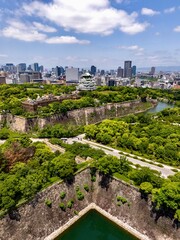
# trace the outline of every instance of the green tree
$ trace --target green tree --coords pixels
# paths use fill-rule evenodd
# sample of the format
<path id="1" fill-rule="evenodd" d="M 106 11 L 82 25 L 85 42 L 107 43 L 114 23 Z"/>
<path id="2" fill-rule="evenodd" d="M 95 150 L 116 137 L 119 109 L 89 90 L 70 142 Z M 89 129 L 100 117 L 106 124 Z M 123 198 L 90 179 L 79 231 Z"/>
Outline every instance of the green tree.
<path id="1" fill-rule="evenodd" d="M 76 165 L 77 165 L 74 159 L 74 155 L 71 155 L 73 154 L 66 152 L 68 153 L 61 154 L 61 155 L 57 157 L 52 160 L 52 164 L 54 165 L 54 173 L 62 179 L 67 179 L 72 177 L 76 169 Z"/>
<path id="2" fill-rule="evenodd" d="M 156 205 L 156 209 L 161 210 L 168 212 L 169 210 L 173 211 L 171 210 L 175 211 L 180 208 L 180 183 L 178 182 L 167 182 L 167 183 L 163 185 L 160 189 L 156 189 L 152 191 L 152 200 Z"/>
<path id="3" fill-rule="evenodd" d="M 144 182 L 140 184 L 140 190 L 143 194 L 147 195 L 151 193 L 153 188 L 152 184 L 149 182 Z"/>

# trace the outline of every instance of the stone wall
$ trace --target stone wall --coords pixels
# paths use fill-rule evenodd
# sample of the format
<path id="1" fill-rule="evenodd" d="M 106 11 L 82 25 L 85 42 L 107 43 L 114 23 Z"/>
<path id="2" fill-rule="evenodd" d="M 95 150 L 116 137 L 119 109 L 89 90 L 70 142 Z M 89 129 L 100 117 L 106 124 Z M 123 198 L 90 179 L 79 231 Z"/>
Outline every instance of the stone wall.
<path id="1" fill-rule="evenodd" d="M 143 234 L 146 234 L 151 240 L 177 240 L 180 235 L 180 231 L 172 227 L 172 220 L 162 217 L 155 222 L 154 218 L 151 215 L 150 204 L 141 198 L 139 191 L 135 188 L 115 179 L 111 180 L 108 188 L 104 188 L 100 185 L 102 178 L 98 174 L 95 183 L 91 182 L 90 178 L 89 169 L 88 169 L 76 175 L 73 185 L 69 185 L 65 183 L 57 183 L 36 195 L 34 199 L 27 204 L 20 207 L 17 212 L 6 216 L 0 220 L 0 240 L 15 240 L 19 239 L 34 240 L 42 240 L 57 229 L 62 226 L 74 216 L 74 210 L 80 211 L 93 202 L 100 207 L 119 219 L 125 222 L 138 231 Z M 62 211 L 59 207 L 59 203 L 63 201 L 66 205 L 70 199 L 74 199 L 75 201 L 72 209 L 66 209 L 66 211 Z M 127 203 L 118 207 L 116 198 L 117 194 L 128 199 L 128 203 Z M 76 193 L 76 187 L 79 186 L 85 197 L 82 201 L 77 200 Z M 49 199 L 52 201 L 52 207 L 47 207 L 44 200 Z M 90 188 L 90 192 L 86 192 L 83 188 L 84 184 L 88 184 Z M 61 200 L 60 195 L 62 191 L 66 192 L 66 196 L 64 200 Z"/>
<path id="2" fill-rule="evenodd" d="M 14 116 L 10 114 L 4 115 L 0 115 L 0 121 L 1 125 L 5 124 L 13 130 L 17 131 L 26 132 L 34 129 L 37 127 L 41 129 L 45 127 L 45 126 L 49 124 L 51 125 L 59 123 L 63 124 L 65 123 L 69 123 L 77 125 L 85 125 L 99 122 L 105 119 L 123 116 L 132 113 L 134 113 L 146 110 L 145 105 L 141 102 L 137 100 L 138 101 L 132 101 L 120 103 L 115 103 L 107 104 L 103 106 L 99 107 L 94 107 L 86 108 L 70 111 L 65 115 L 61 114 L 43 118 L 27 118 L 16 116 Z M 153 105 L 155 103 L 152 103 L 152 107 Z"/>

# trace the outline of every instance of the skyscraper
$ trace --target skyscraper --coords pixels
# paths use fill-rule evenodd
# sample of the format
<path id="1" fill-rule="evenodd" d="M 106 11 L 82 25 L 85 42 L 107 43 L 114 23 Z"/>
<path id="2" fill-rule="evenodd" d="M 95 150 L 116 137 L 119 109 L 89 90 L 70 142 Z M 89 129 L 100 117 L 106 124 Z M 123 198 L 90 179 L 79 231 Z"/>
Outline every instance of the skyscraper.
<path id="1" fill-rule="evenodd" d="M 65 68 L 61 67 L 56 66 L 56 68 L 54 70 L 56 77 L 62 76 L 64 73 L 64 69 Z"/>
<path id="2" fill-rule="evenodd" d="M 152 75 L 156 74 L 155 73 L 155 67 L 151 67 L 151 71 L 149 73 Z"/>
<path id="3" fill-rule="evenodd" d="M 26 70 L 26 63 L 19 63 L 17 66 L 17 70 L 18 74 L 20 72 L 25 72 Z"/>
<path id="4" fill-rule="evenodd" d="M 123 78 L 123 74 L 124 70 L 120 67 L 118 67 L 117 72 L 117 77 L 119 77 Z"/>
<path id="5" fill-rule="evenodd" d="M 93 64 L 91 67 L 91 74 L 95 76 L 96 72 L 96 68 Z"/>
<path id="6" fill-rule="evenodd" d="M 124 64 L 124 77 L 127 78 L 131 78 L 132 76 L 132 61 L 125 61 Z"/>
<path id="7" fill-rule="evenodd" d="M 136 76 L 136 67 L 135 64 L 132 68 L 132 76 Z"/>
<path id="8" fill-rule="evenodd" d="M 31 69 L 36 72 L 40 71 L 39 70 L 39 66 L 38 63 L 35 63 L 31 64 Z"/>

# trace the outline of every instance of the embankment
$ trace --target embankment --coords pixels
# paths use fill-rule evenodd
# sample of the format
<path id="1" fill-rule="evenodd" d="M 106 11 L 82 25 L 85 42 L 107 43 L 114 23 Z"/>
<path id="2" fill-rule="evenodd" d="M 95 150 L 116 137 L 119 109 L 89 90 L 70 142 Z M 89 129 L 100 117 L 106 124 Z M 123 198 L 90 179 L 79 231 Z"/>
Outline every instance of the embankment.
<path id="1" fill-rule="evenodd" d="M 119 103 L 112 103 L 108 104 L 98 107 L 92 107 L 75 110 L 69 111 L 65 114 L 60 114 L 42 118 L 40 117 L 31 118 L 27 118 L 19 116 L 15 116 L 11 114 L 0 115 L 0 126 L 6 125 L 12 130 L 24 132 L 27 132 L 37 128 L 42 129 L 47 125 L 51 125 L 59 123 L 63 124 L 65 123 L 69 123 L 77 125 L 85 125 L 99 122 L 103 120 L 116 117 L 120 117 L 132 113 L 136 113 L 147 110 L 147 104 L 142 102 L 138 100 L 136 101 L 131 101 Z M 158 103 L 154 101 L 149 102 L 152 107 Z"/>
<path id="2" fill-rule="evenodd" d="M 160 217 L 155 221 L 155 217 L 151 212 L 151 208 L 150 203 L 141 198 L 139 191 L 134 187 L 126 184 L 118 180 L 113 179 L 109 182 L 108 187 L 104 187 L 102 177 L 97 174 L 96 181 L 91 183 L 90 169 L 87 169 L 76 175 L 75 178 L 74 183 L 70 185 L 66 183 L 57 183 L 37 194 L 34 199 L 9 215 L 0 220 L 0 240 L 15 240 L 19 239 L 34 240 L 42 240 L 46 237 L 69 221 L 73 217 L 75 216 L 75 211 L 79 212 L 92 203 L 94 203 L 101 208 L 118 219 L 132 227 L 134 229 L 153 240 L 175 240 L 179 239 L 180 233 L 180 229 L 178 230 L 173 227 L 173 222 L 170 218 Z M 59 203 L 63 202 L 67 207 L 67 203 L 72 199 L 74 200 L 74 204 L 72 208 L 66 208 L 66 211 L 62 211 L 59 207 Z M 77 195 L 76 191 L 78 185 L 80 190 L 84 195 L 84 199 L 80 201 L 77 199 Z M 127 200 L 127 203 L 118 206 L 117 201 L 117 196 L 121 196 Z M 52 206 L 48 207 L 45 203 L 46 198 L 52 201 Z M 60 194 L 63 190 L 66 194 L 64 199 L 60 199 Z M 85 191 L 84 184 L 89 185 L 89 192 Z"/>

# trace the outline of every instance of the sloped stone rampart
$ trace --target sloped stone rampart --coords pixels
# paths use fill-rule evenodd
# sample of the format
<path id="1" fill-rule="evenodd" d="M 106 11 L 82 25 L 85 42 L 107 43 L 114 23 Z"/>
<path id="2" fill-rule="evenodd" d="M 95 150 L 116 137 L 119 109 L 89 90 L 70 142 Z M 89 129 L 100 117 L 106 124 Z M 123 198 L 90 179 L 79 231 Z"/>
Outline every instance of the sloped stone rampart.
<path id="1" fill-rule="evenodd" d="M 115 217 L 124 223 L 152 240 L 178 240 L 180 235 L 180 229 L 178 230 L 173 227 L 173 220 L 161 216 L 156 222 L 154 217 L 151 213 L 150 203 L 141 198 L 139 191 L 134 187 L 115 179 L 111 180 L 108 188 L 102 188 L 101 183 L 102 178 L 97 174 L 96 182 L 92 182 L 89 171 L 91 170 L 87 169 L 76 175 L 74 183 L 70 185 L 66 183 L 56 183 L 36 195 L 33 200 L 19 208 L 17 212 L 10 216 L 11 218 L 7 215 L 2 219 L 0 221 L 0 240 L 16 240 L 20 239 L 33 240 L 42 240 L 61 227 L 74 217 L 75 215 L 74 211 L 80 212 L 90 204 L 94 203 L 109 214 Z M 69 200 L 74 199 L 74 205 L 72 209 L 66 208 L 66 211 L 62 211 L 59 207 L 59 203 L 62 202 L 66 205 Z M 80 191 L 85 195 L 84 200 L 80 201 L 77 199 L 76 192 L 77 185 L 80 189 Z M 121 196 L 127 199 L 127 203 L 118 206 L 116 196 Z M 45 202 L 46 198 L 52 201 L 52 207 L 46 206 Z M 62 191 L 66 192 L 66 196 L 63 200 L 59 197 Z M 90 191 L 86 192 L 84 189 L 84 184 L 88 184 Z M 11 219 L 13 216 L 16 220 Z"/>

